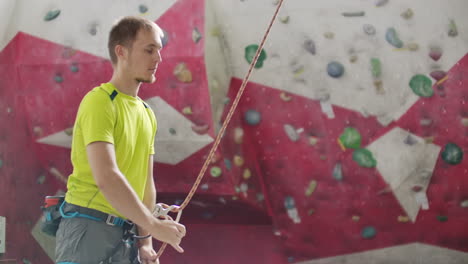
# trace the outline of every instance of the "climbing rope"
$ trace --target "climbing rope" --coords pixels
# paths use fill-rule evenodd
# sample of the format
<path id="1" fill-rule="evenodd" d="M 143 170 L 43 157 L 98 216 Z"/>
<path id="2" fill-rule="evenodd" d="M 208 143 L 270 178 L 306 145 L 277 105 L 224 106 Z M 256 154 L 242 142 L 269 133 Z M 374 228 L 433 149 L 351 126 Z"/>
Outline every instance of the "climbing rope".
<path id="1" fill-rule="evenodd" d="M 254 58 L 237 94 L 235 99 L 219 132 L 216 137 L 215 141 L 206 160 L 205 161 L 193 186 L 190 191 L 183 203 L 179 206 L 174 205 L 170 206 L 163 204 L 157 204 L 156 210 L 154 214 L 157 217 L 173 220 L 166 213 L 171 212 L 178 213 L 176 220 L 177 223 L 181 216 L 182 211 L 189 203 L 196 191 L 210 163 L 214 156 L 215 152 L 228 125 L 232 117 L 237 106 L 244 91 L 253 69 L 259 57 L 272 26 L 277 16 L 282 5 L 284 0 L 280 0 L 278 4 L 275 12 L 260 44 L 257 50 Z M 164 243 L 161 247 L 157 254 L 157 259 L 161 256 L 165 249 L 168 243 Z"/>

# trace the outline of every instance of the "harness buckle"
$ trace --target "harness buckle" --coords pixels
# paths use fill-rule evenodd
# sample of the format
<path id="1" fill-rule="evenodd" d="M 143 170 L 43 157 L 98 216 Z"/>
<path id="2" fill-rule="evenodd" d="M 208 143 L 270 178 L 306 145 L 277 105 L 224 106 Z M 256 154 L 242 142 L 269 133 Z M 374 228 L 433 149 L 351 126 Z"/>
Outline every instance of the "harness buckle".
<path id="1" fill-rule="evenodd" d="M 118 217 L 109 214 L 106 220 L 106 224 L 107 224 L 111 226 L 115 226 L 116 224 L 116 220 L 118 220 Z"/>

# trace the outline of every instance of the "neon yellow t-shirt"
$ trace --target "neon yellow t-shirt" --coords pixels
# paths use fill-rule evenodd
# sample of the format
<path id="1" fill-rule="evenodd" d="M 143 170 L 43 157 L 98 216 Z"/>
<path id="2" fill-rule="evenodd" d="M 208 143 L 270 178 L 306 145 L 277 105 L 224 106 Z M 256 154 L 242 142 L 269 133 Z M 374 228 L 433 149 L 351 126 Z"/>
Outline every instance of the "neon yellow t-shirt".
<path id="1" fill-rule="evenodd" d="M 157 128 L 157 123 L 153 111 L 144 101 L 137 97 L 133 97 L 120 92 L 110 83 L 106 83 L 89 91 L 80 104 L 73 131 L 73 136 L 71 158 L 73 166 L 73 173 L 68 177 L 66 201 L 73 204 L 97 210 L 124 218 L 118 211 L 110 205 L 98 188 L 91 171 L 87 157 L 86 146 L 93 142 L 100 141 L 112 143 L 115 149 L 116 159 L 118 167 L 141 200 L 143 200 L 148 171 L 148 163 L 149 155 L 154 154 L 154 141 Z"/>

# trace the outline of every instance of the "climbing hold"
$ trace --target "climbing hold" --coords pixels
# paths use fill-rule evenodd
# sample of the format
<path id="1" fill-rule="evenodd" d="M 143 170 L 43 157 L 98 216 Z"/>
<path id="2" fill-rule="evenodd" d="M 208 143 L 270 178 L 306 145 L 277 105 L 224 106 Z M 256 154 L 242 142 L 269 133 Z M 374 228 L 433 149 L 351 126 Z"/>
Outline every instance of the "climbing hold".
<path id="1" fill-rule="evenodd" d="M 257 193 L 256 196 L 257 201 L 260 202 L 264 201 L 264 194 L 262 193 Z"/>
<path id="2" fill-rule="evenodd" d="M 412 187 L 412 191 L 415 192 L 419 192 L 423 190 L 423 187 L 419 185 L 416 185 Z"/>
<path id="3" fill-rule="evenodd" d="M 342 145 L 346 148 L 358 149 L 361 145 L 361 136 L 358 130 L 354 128 L 350 127 L 346 127 L 343 133 L 340 135 L 339 140 Z"/>
<path id="4" fill-rule="evenodd" d="M 54 77 L 55 82 L 58 83 L 62 83 L 64 79 L 63 78 L 60 74 L 56 74 Z"/>
<path id="5" fill-rule="evenodd" d="M 61 11 L 59 10 L 52 10 L 50 11 L 45 15 L 44 19 L 45 21 L 49 21 L 53 20 L 59 16 Z"/>
<path id="6" fill-rule="evenodd" d="M 400 216 L 402 215 L 398 216 L 398 222 L 402 222 L 404 223 L 409 222 L 410 218 L 409 220 L 409 217 L 405 216 Z"/>
<path id="7" fill-rule="evenodd" d="M 176 130 L 173 128 L 169 128 L 169 131 L 171 135 L 175 135 L 176 134 Z"/>
<path id="8" fill-rule="evenodd" d="M 168 44 L 169 38 L 168 32 L 165 31 L 165 30 L 161 30 L 163 31 L 163 37 L 161 38 L 162 46 L 164 47 Z"/>
<path id="9" fill-rule="evenodd" d="M 415 51 L 419 50 L 419 44 L 415 43 L 409 43 L 407 46 L 407 48 L 411 51 Z"/>
<path id="10" fill-rule="evenodd" d="M 1 158 L 0 160 L 0 170 L 2 168 L 3 164 L 3 160 Z"/>
<path id="11" fill-rule="evenodd" d="M 363 11 L 359 11 L 355 12 L 344 12 L 341 14 L 345 17 L 361 17 L 365 15 L 365 12 Z"/>
<path id="12" fill-rule="evenodd" d="M 242 128 L 240 127 L 236 127 L 234 130 L 234 136 L 233 134 L 234 140 L 234 142 L 237 144 L 241 144 L 243 140 L 243 137 L 244 133 Z"/>
<path id="13" fill-rule="evenodd" d="M 324 35 L 325 38 L 329 39 L 333 39 L 334 37 L 334 33 L 332 32 L 325 32 Z"/>
<path id="14" fill-rule="evenodd" d="M 182 112 L 187 115 L 189 115 L 193 114 L 192 110 L 190 106 L 187 106 L 183 108 Z"/>
<path id="15" fill-rule="evenodd" d="M 414 14 L 413 10 L 409 8 L 410 9 L 408 9 L 402 13 L 401 12 L 401 16 L 405 19 L 408 20 L 412 18 Z"/>
<path id="16" fill-rule="evenodd" d="M 379 78 L 381 75 L 381 63 L 379 59 L 377 58 L 372 58 L 371 60 L 371 64 L 372 74 L 374 78 Z"/>
<path id="17" fill-rule="evenodd" d="M 401 48 L 403 47 L 403 43 L 399 38 L 395 29 L 393 27 L 388 29 L 387 30 L 386 35 L 386 39 L 388 43 L 397 48 Z"/>
<path id="18" fill-rule="evenodd" d="M 259 46 L 255 44 L 254 44 L 247 46 L 245 49 L 245 58 L 249 64 L 253 61 Z M 260 53 L 259 57 L 255 65 L 255 68 L 260 68 L 263 66 L 263 62 L 267 57 L 267 55 L 263 48 Z"/>
<path id="19" fill-rule="evenodd" d="M 217 178 L 221 176 L 222 172 L 221 168 L 216 166 L 214 166 L 210 169 L 210 173 L 212 177 Z"/>
<path id="20" fill-rule="evenodd" d="M 309 183 L 309 184 L 307 188 L 306 187 L 305 195 L 308 197 L 312 195 L 312 194 L 315 190 L 317 186 L 317 181 L 313 180 Z"/>
<path id="21" fill-rule="evenodd" d="M 246 180 L 250 179 L 252 175 L 251 171 L 249 170 L 251 169 L 245 168 L 243 172 L 243 178 Z"/>
<path id="22" fill-rule="evenodd" d="M 441 70 L 436 70 L 438 71 L 434 71 L 430 73 L 430 76 L 436 80 L 437 81 L 439 81 L 443 79 L 447 74 L 446 72 Z"/>
<path id="23" fill-rule="evenodd" d="M 448 217 L 443 215 L 439 215 L 438 214 L 437 219 L 439 222 L 444 222 L 448 221 Z"/>
<path id="24" fill-rule="evenodd" d="M 460 147 L 453 143 L 447 143 L 445 146 L 444 150 L 441 152 L 441 156 L 443 160 L 447 163 L 452 165 L 456 165 L 460 163 L 462 160 L 464 155 L 462 150 Z"/>
<path id="25" fill-rule="evenodd" d="M 284 206 L 290 219 L 294 221 L 293 222 L 297 224 L 301 222 L 301 220 L 299 216 L 298 211 L 296 207 L 294 198 L 290 196 L 286 196 L 284 200 Z"/>
<path id="26" fill-rule="evenodd" d="M 313 209 L 309 209 L 307 213 L 308 215 L 309 216 L 310 216 L 315 213 L 315 210 Z"/>
<path id="27" fill-rule="evenodd" d="M 342 76 L 344 72 L 344 67 L 341 63 L 333 61 L 334 62 L 329 63 L 327 67 L 327 71 L 330 76 L 334 78 L 338 78 Z"/>
<path id="28" fill-rule="evenodd" d="M 232 164 L 230 160 L 226 158 L 224 160 L 225 165 L 228 170 L 231 170 L 232 166 Z"/>
<path id="29" fill-rule="evenodd" d="M 43 174 L 42 174 L 37 178 L 36 182 L 39 184 L 43 184 L 45 182 L 46 176 Z"/>
<path id="30" fill-rule="evenodd" d="M 286 24 L 289 22 L 290 17 L 288 16 L 282 16 L 284 17 L 280 17 L 279 19 L 281 23 Z"/>
<path id="31" fill-rule="evenodd" d="M 384 94 L 385 92 L 385 90 L 383 88 L 383 82 L 380 80 L 374 80 L 374 87 L 375 87 L 378 94 Z"/>
<path id="32" fill-rule="evenodd" d="M 334 167 L 333 169 L 332 176 L 334 179 L 338 181 L 342 181 L 343 179 L 343 177 L 342 166 L 340 162 L 337 162 Z"/>
<path id="33" fill-rule="evenodd" d="M 361 236 L 366 239 L 370 239 L 374 237 L 375 237 L 375 236 L 377 232 L 375 228 L 371 226 L 368 226 L 364 228 L 361 233 Z"/>
<path id="34" fill-rule="evenodd" d="M 368 35 L 374 35 L 376 32 L 376 30 L 374 26 L 369 24 L 364 24 L 363 27 L 364 32 Z"/>
<path id="35" fill-rule="evenodd" d="M 216 153 L 212 156 L 211 161 L 212 164 L 216 164 L 221 158 L 221 154 L 218 152 L 214 152 Z"/>
<path id="36" fill-rule="evenodd" d="M 452 18 L 450 21 L 449 27 L 448 36 L 452 37 L 456 37 L 458 34 L 457 26 L 454 20 Z"/>
<path id="37" fill-rule="evenodd" d="M 283 126 L 286 133 L 289 139 L 294 142 L 299 140 L 299 134 L 303 131 L 298 132 L 292 125 L 286 124 Z"/>
<path id="38" fill-rule="evenodd" d="M 73 134 L 73 127 L 69 127 L 71 128 L 66 128 L 64 131 L 64 133 L 68 136 L 72 136 Z"/>
<path id="39" fill-rule="evenodd" d="M 438 46 L 432 46 L 430 47 L 430 51 L 429 55 L 434 61 L 438 61 L 441 58 L 442 54 L 442 49 Z"/>
<path id="40" fill-rule="evenodd" d="M 423 126 L 428 126 L 432 124 L 432 120 L 430 119 L 424 118 L 420 120 L 420 125 Z"/>
<path id="41" fill-rule="evenodd" d="M 192 32 L 192 40 L 196 43 L 198 43 L 202 37 L 202 36 L 197 27 L 195 27 Z"/>
<path id="42" fill-rule="evenodd" d="M 468 127 L 468 118 L 464 117 L 465 118 L 461 118 L 461 122 L 463 126 Z"/>
<path id="43" fill-rule="evenodd" d="M 376 5 L 378 7 L 384 6 L 384 5 L 388 3 L 388 0 L 376 0 L 375 6 Z"/>
<path id="44" fill-rule="evenodd" d="M 241 192 L 243 192 L 244 193 L 248 191 L 248 184 L 244 182 L 239 186 L 240 193 Z"/>
<path id="45" fill-rule="evenodd" d="M 412 78 L 409 83 L 409 85 L 414 93 L 419 96 L 424 97 L 429 97 L 433 96 L 434 92 L 432 88 L 432 82 L 427 76 L 418 74 L 413 77 Z"/>
<path id="46" fill-rule="evenodd" d="M 68 59 L 72 57 L 72 56 L 76 54 L 77 51 L 71 47 L 64 47 L 62 54 L 62 57 L 66 59 Z"/>
<path id="47" fill-rule="evenodd" d="M 289 102 L 287 101 L 291 101 L 292 97 L 284 92 L 283 92 L 280 94 L 280 98 L 284 101 Z"/>
<path id="48" fill-rule="evenodd" d="M 316 49 L 315 42 L 313 40 L 309 39 L 308 39 L 304 41 L 303 45 L 304 49 L 313 55 L 317 54 L 316 53 Z"/>
<path id="49" fill-rule="evenodd" d="M 97 23 L 92 23 L 94 24 L 91 24 L 88 31 L 90 34 L 90 35 L 94 36 L 96 35 L 98 30 L 97 27 L 98 27 Z"/>
<path id="50" fill-rule="evenodd" d="M 318 138 L 314 136 L 310 136 L 309 139 L 309 144 L 313 146 L 317 144 L 318 142 Z"/>
<path id="51" fill-rule="evenodd" d="M 351 55 L 350 57 L 350 61 L 351 63 L 355 63 L 358 59 L 358 56 L 356 55 Z"/>
<path id="52" fill-rule="evenodd" d="M 237 155 L 235 155 L 233 159 L 235 165 L 239 167 L 240 167 L 244 164 L 244 160 L 241 156 Z"/>
<path id="53" fill-rule="evenodd" d="M 185 63 L 179 63 L 175 68 L 173 72 L 173 73 L 177 78 L 180 81 L 185 83 L 189 83 L 192 82 L 192 74 L 190 70 L 187 67 Z"/>
<path id="54" fill-rule="evenodd" d="M 418 141 L 410 134 L 405 138 L 404 143 L 407 145 L 412 146 L 418 143 Z"/>
<path id="55" fill-rule="evenodd" d="M 70 70 L 75 73 L 79 71 L 79 69 L 78 65 L 74 64 L 73 63 L 70 67 Z"/>
<path id="56" fill-rule="evenodd" d="M 357 162 L 360 166 L 368 168 L 372 168 L 376 166 L 377 162 L 374 158 L 372 154 L 369 150 L 365 149 L 358 149 L 353 152 L 353 160 Z"/>
<path id="57" fill-rule="evenodd" d="M 148 11 L 148 7 L 142 4 L 140 5 L 139 6 L 139 12 L 142 14 L 146 13 Z"/>
<path id="58" fill-rule="evenodd" d="M 200 189 L 205 191 L 209 189 L 209 185 L 207 183 L 203 183 L 205 184 L 200 185 Z"/>
<path id="59" fill-rule="evenodd" d="M 192 125 L 192 130 L 198 134 L 203 135 L 201 134 L 205 134 L 208 131 L 209 127 L 209 125 L 207 124 L 202 124 L 200 125 Z"/>
<path id="60" fill-rule="evenodd" d="M 246 122 L 250 125 L 254 126 L 260 123 L 261 119 L 261 115 L 258 111 L 254 110 L 251 109 L 246 112 L 244 116 Z"/>
<path id="61" fill-rule="evenodd" d="M 460 205 L 462 208 L 468 208 L 468 200 L 465 200 L 461 202 Z"/>
<path id="62" fill-rule="evenodd" d="M 358 222 L 360 220 L 360 216 L 356 215 L 354 215 L 353 214 L 352 219 L 354 222 Z"/>

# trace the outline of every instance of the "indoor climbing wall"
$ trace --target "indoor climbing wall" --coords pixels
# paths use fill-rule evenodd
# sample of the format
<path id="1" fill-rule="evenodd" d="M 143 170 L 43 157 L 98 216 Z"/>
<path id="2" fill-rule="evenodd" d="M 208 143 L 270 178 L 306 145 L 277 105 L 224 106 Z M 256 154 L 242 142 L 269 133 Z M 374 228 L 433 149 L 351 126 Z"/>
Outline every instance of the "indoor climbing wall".
<path id="1" fill-rule="evenodd" d="M 253 203 L 257 201 L 256 191 L 261 190 L 273 220 L 274 234 L 281 239 L 289 262 L 320 263 L 352 263 L 358 259 L 363 263 L 420 263 L 412 261 L 462 263 L 468 260 L 468 234 L 463 227 L 468 211 L 468 164 L 464 157 L 467 147 L 467 112 L 468 21 L 462 13 L 468 8 L 467 1 L 453 1 L 449 6 L 440 1 L 337 1 L 285 1 L 266 45 L 262 51 L 235 117 L 226 134 L 223 147 L 226 166 L 236 170 L 234 183 L 245 198 Z M 247 1 L 212 2 L 220 26 L 211 28 L 212 38 L 216 38 L 229 66 L 225 72 L 232 75 L 228 88 L 224 117 L 239 88 L 256 51 L 269 19 L 279 1 Z M 223 72 L 208 65 L 211 92 L 216 94 L 219 80 L 225 80 Z M 245 171 L 255 167 L 253 177 Z"/>
<path id="2" fill-rule="evenodd" d="M 192 202 L 183 214 L 182 222 L 187 225 L 188 233 L 182 244 L 184 255 L 168 248 L 161 262 L 188 263 L 355 263 L 423 262 L 428 263 L 464 263 L 468 258 L 468 232 L 465 227 L 468 214 L 468 165 L 466 158 L 468 127 L 468 21 L 464 13 L 468 6 L 465 0 L 452 0 L 450 5 L 436 0 L 382 0 L 368 1 L 320 0 L 285 0 L 240 103 L 202 182 Z M 6 217 L 6 239 L 0 235 L 1 263 L 53 263 L 54 239 L 40 232 L 41 208 L 44 196 L 66 191 L 65 182 L 72 168 L 69 159 L 74 120 L 80 100 L 87 91 L 110 79 L 112 72 L 106 49 L 108 31 L 116 19 L 125 15 L 138 15 L 157 22 L 165 32 L 163 58 L 154 84 L 144 85 L 139 94 L 151 107 L 158 118 L 154 174 L 160 202 L 180 204 L 193 184 L 247 71 L 268 23 L 278 4 L 278 0 L 240 0 L 230 1 L 202 0 L 134 1 L 46 1 L 6 0 L 0 3 L 0 35 L 0 185 L 0 217 Z"/>

